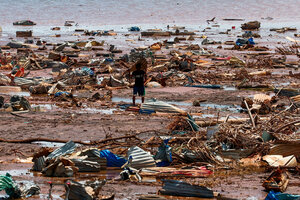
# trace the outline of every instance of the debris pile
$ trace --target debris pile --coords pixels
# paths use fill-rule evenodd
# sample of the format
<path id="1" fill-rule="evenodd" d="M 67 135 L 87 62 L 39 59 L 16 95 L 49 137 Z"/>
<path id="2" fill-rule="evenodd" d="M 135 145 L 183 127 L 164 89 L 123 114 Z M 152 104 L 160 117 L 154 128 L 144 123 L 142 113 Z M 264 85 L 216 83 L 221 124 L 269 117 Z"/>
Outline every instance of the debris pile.
<path id="1" fill-rule="evenodd" d="M 7 175 L 0 175 L 0 191 L 5 190 L 5 191 L 9 198 L 13 199 L 22 198 L 26 198 L 30 197 L 34 195 L 38 195 L 40 192 L 40 187 L 33 183 L 28 181 L 24 181 L 20 182 L 20 181 L 17 182 L 13 180 L 12 176 L 8 173 L 5 174 Z"/>

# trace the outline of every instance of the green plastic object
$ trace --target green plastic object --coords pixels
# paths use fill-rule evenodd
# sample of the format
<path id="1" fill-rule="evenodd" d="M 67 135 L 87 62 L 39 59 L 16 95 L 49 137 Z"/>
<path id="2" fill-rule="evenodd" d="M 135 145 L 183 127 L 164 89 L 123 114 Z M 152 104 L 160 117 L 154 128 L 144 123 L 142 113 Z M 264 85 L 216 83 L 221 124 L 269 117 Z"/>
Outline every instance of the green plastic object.
<path id="1" fill-rule="evenodd" d="M 6 173 L 6 175 L 0 175 L 0 191 L 5 190 L 6 194 L 11 198 L 19 198 L 21 197 L 21 193 L 18 187 L 15 183 L 12 177 L 9 173 Z"/>

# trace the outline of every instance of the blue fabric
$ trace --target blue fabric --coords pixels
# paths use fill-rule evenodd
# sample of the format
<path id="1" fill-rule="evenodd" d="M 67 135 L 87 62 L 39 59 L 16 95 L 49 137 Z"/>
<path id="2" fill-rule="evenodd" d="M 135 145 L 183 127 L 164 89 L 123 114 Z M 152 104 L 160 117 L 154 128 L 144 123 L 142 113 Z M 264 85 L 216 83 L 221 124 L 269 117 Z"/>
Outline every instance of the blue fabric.
<path id="1" fill-rule="evenodd" d="M 94 75 L 94 71 L 87 67 L 83 67 L 81 70 L 84 74 L 89 75 Z"/>
<path id="2" fill-rule="evenodd" d="M 293 195 L 285 193 L 270 191 L 265 199 L 266 200 L 296 200 L 300 198 L 300 195 Z"/>
<path id="3" fill-rule="evenodd" d="M 249 44 L 254 45 L 255 43 L 253 39 L 254 38 L 249 38 L 248 41 Z"/>
<path id="4" fill-rule="evenodd" d="M 62 91 L 63 92 L 58 92 L 54 94 L 54 97 L 58 97 L 64 94 L 69 95 L 70 93 Z"/>
<path id="5" fill-rule="evenodd" d="M 279 192 L 275 193 L 274 191 L 270 191 L 266 197 L 265 200 L 279 200 L 276 198 L 276 194 L 281 193 Z"/>
<path id="6" fill-rule="evenodd" d="M 133 105 L 131 104 L 118 104 L 118 105 L 121 109 L 125 109 L 125 110 L 131 106 Z"/>
<path id="7" fill-rule="evenodd" d="M 132 31 L 140 31 L 140 28 L 136 26 L 131 27 L 129 30 Z"/>
<path id="8" fill-rule="evenodd" d="M 164 161 L 156 163 L 156 166 L 159 167 L 165 167 L 170 165 L 170 162 Z"/>
<path id="9" fill-rule="evenodd" d="M 236 45 L 241 46 L 245 45 L 246 43 L 247 45 L 247 40 L 245 39 L 240 39 L 240 38 L 236 40 Z"/>
<path id="10" fill-rule="evenodd" d="M 114 62 L 114 59 L 110 58 L 106 58 L 104 62 L 105 63 L 109 63 Z"/>
<path id="11" fill-rule="evenodd" d="M 151 114 L 156 112 L 154 110 L 144 109 L 140 109 L 139 112 L 141 114 Z"/>
<path id="12" fill-rule="evenodd" d="M 279 193 L 281 194 L 276 194 L 277 199 L 280 200 L 296 200 L 300 198 L 300 195 L 293 195 L 285 193 Z"/>
<path id="13" fill-rule="evenodd" d="M 249 40 L 240 38 L 236 40 L 236 45 L 241 46 L 248 44 L 254 45 L 255 43 L 253 39 L 254 38 L 251 38 L 247 39 Z"/>
<path id="14" fill-rule="evenodd" d="M 127 161 L 127 160 L 118 156 L 114 154 L 108 150 L 104 150 L 100 151 L 100 157 L 105 158 L 106 158 L 107 162 L 107 167 L 120 167 L 124 165 Z"/>

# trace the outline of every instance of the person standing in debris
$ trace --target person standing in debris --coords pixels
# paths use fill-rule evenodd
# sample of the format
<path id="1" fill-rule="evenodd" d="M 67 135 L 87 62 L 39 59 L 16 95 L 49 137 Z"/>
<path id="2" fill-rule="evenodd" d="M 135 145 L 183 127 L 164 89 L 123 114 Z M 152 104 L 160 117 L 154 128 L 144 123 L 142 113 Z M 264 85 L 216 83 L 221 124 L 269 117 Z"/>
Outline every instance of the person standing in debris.
<path id="1" fill-rule="evenodd" d="M 137 96 L 137 94 L 142 97 L 141 98 L 142 103 L 144 103 L 145 92 L 145 88 L 144 84 L 146 80 L 146 72 L 140 68 L 142 68 L 142 67 L 141 63 L 137 63 L 136 66 L 136 70 L 132 72 L 131 77 L 134 77 L 135 81 L 135 83 L 133 89 L 133 95 L 132 99 L 133 101 L 133 105 L 135 105 L 136 94 Z"/>

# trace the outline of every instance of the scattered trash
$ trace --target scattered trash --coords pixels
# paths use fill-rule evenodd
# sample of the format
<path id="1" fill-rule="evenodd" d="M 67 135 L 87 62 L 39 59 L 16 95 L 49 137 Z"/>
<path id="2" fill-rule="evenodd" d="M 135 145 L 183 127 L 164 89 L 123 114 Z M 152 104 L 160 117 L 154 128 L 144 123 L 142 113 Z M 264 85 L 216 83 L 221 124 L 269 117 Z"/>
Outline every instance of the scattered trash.
<path id="1" fill-rule="evenodd" d="M 239 39 L 241 38 L 237 39 L 236 44 L 236 45 L 241 46 L 250 44 L 248 45 L 254 45 L 255 43 L 253 39 L 254 38 L 249 38 L 248 40 L 244 39 Z"/>
<path id="2" fill-rule="evenodd" d="M 39 186 L 38 186 L 33 183 L 28 181 L 18 182 L 14 181 L 12 177 L 9 173 L 6 173 L 6 175 L 0 175 L 0 191 L 5 190 L 6 193 L 9 197 L 10 198 L 14 199 L 19 198 L 26 198 L 30 197 L 34 195 L 38 195 L 40 193 L 40 189 Z"/>
<path id="3" fill-rule="evenodd" d="M 289 145 L 289 143 L 285 144 L 277 144 L 272 146 L 269 152 L 269 155 L 281 155 L 286 157 L 287 156 L 296 155 L 300 155 L 300 148 L 299 143 L 292 143 L 292 141 Z"/>
<path id="4" fill-rule="evenodd" d="M 24 44 L 20 42 L 13 41 L 8 43 L 5 45 L 11 48 L 22 48 L 26 46 Z"/>
<path id="5" fill-rule="evenodd" d="M 139 199 L 162 199 L 175 198 L 154 194 L 153 189 L 163 181 L 163 189 L 161 194 L 190 197 L 215 198 L 216 194 L 206 187 L 213 187 L 222 182 L 221 194 L 225 199 L 236 198 L 259 199 L 261 194 L 244 195 L 245 190 L 259 189 L 255 182 L 245 189 L 243 176 L 249 176 L 249 180 L 260 179 L 267 191 L 284 191 L 289 184 L 288 193 L 296 194 L 298 182 L 297 175 L 300 151 L 299 144 L 300 123 L 299 116 L 300 100 L 298 62 L 300 51 L 297 29 L 291 26 L 267 29 L 265 24 L 258 21 L 242 22 L 242 31 L 238 30 L 238 23 L 244 19 L 224 18 L 224 23 L 212 15 L 200 27 L 190 26 L 164 25 L 154 29 L 146 29 L 149 25 L 127 27 L 106 25 L 101 28 L 116 27 L 116 30 L 89 30 L 85 23 L 79 26 L 75 21 L 62 21 L 62 27 L 43 27 L 35 36 L 32 27 L 11 30 L 3 26 L 0 50 L 0 108 L 3 133 L 0 138 L 1 163 L 16 180 L 26 178 L 46 182 L 51 178 L 49 194 L 45 195 L 45 187 L 37 198 L 59 199 L 61 194 L 55 187 L 62 182 L 60 177 L 71 177 L 72 181 L 63 182 L 66 192 L 65 199 L 110 199 L 123 197 Z M 131 89 L 133 85 L 130 73 L 140 64 L 147 75 L 145 102 L 132 106 Z M 38 189 L 34 187 L 24 195 L 17 191 L 18 182 L 6 176 L 9 188 L 23 198 L 37 193 Z M 30 173 L 26 169 L 11 173 L 18 162 L 32 165 Z M 271 199 L 297 198 L 293 195 L 268 192 Z M 97 176 L 111 180 L 103 195 L 98 192 L 105 182 L 96 180 Z M 226 186 L 242 179 L 238 193 L 232 192 L 235 188 Z M 31 20 L 15 21 L 14 25 L 36 25 Z M 45 37 L 39 32 L 45 30 L 53 33 Z M 0 189 L 5 190 L 7 185 L 0 181 Z M 132 191 L 142 194 L 131 196 Z M 269 16 L 260 20 L 273 20 Z M 267 171 L 276 169 L 270 176 Z M 84 12 L 85 6 L 78 5 Z M 122 189 L 119 185 L 125 185 L 126 190 Z M 282 32 L 289 36 L 281 37 Z M 144 191 L 142 186 L 150 188 Z M 73 142 L 67 140 L 76 138 Z"/>
<path id="6" fill-rule="evenodd" d="M 204 88 L 217 89 L 221 89 L 221 85 L 186 85 L 186 87 L 191 87 Z"/>
<path id="7" fill-rule="evenodd" d="M 0 96 L 0 108 L 2 108 L 4 104 L 4 97 Z"/>
<path id="8" fill-rule="evenodd" d="M 74 26 L 72 25 L 76 22 L 72 21 L 65 21 L 64 27 L 65 26 Z"/>
<path id="9" fill-rule="evenodd" d="M 255 30 L 260 28 L 260 22 L 256 21 L 251 21 L 246 23 L 245 23 L 241 25 L 241 28 L 244 30 Z"/>
<path id="10" fill-rule="evenodd" d="M 10 103 L 13 110 L 14 111 L 20 111 L 31 110 L 31 106 L 27 99 L 24 97 L 15 95 L 10 98 Z"/>
<path id="11" fill-rule="evenodd" d="M 54 27 L 52 28 L 50 29 L 52 30 L 60 30 L 60 27 Z"/>
<path id="12" fill-rule="evenodd" d="M 160 161 L 156 164 L 158 167 L 165 166 L 169 166 L 172 161 L 172 154 L 171 147 L 167 144 L 169 140 L 167 138 L 166 141 L 165 139 L 159 148 L 157 153 L 154 157 L 155 160 L 158 161 Z"/>
<path id="13" fill-rule="evenodd" d="M 158 32 L 154 31 L 156 32 L 148 31 L 150 32 L 141 32 L 141 36 L 145 36 L 148 37 L 146 36 L 150 37 L 149 36 L 153 37 L 157 37 L 161 36 L 162 37 L 166 37 L 171 36 L 171 33 L 169 32 L 160 32 L 156 31 Z"/>
<path id="14" fill-rule="evenodd" d="M 46 164 L 47 164 L 46 167 L 43 168 L 42 172 L 45 176 L 52 177 L 70 177 L 75 176 L 73 175 L 79 171 L 77 170 L 79 170 L 71 160 L 64 158 L 57 158 L 49 160 Z"/>
<path id="15" fill-rule="evenodd" d="M 270 166 L 275 167 L 297 167 L 297 161 L 294 155 L 289 156 L 285 157 L 284 157 L 281 155 L 267 155 L 262 158 L 262 159 L 266 161 Z"/>
<path id="16" fill-rule="evenodd" d="M 57 158 L 64 155 L 73 153 L 76 147 L 76 145 L 73 141 L 69 141 L 69 142 L 65 144 L 65 145 L 60 148 L 57 149 L 51 153 L 45 158 L 49 159 L 52 159 Z"/>
<path id="17" fill-rule="evenodd" d="M 270 29 L 270 31 L 276 31 L 278 33 L 285 33 L 287 31 L 297 31 L 297 28 L 285 27 L 281 28 L 278 28 Z"/>
<path id="18" fill-rule="evenodd" d="M 153 110 L 157 112 L 174 113 L 185 113 L 187 112 L 170 104 L 160 101 L 158 101 L 154 99 L 151 100 L 146 102 L 141 105 L 141 109 L 146 110 Z"/>
<path id="19" fill-rule="evenodd" d="M 32 21 L 28 20 L 23 20 L 21 21 L 17 21 L 12 24 L 15 25 L 21 25 L 30 26 L 35 25 L 37 24 Z"/>
<path id="20" fill-rule="evenodd" d="M 149 83 L 148 82 L 146 86 L 150 88 L 160 88 L 163 86 L 157 82 L 151 81 Z"/>
<path id="21" fill-rule="evenodd" d="M 222 20 L 227 21 L 243 21 L 246 19 L 233 18 L 225 18 Z"/>
<path id="22" fill-rule="evenodd" d="M 100 155 L 102 158 L 106 158 L 107 162 L 107 167 L 122 167 L 127 161 L 127 160 L 118 156 L 114 154 L 108 150 L 102 150 L 101 152 L 100 150 Z"/>
<path id="23" fill-rule="evenodd" d="M 165 180 L 162 180 L 164 185 L 163 186 L 162 190 L 159 190 L 159 193 L 165 195 L 178 196 L 191 197 L 210 198 L 214 198 L 215 196 L 212 190 L 209 189 L 205 187 L 193 185 L 187 183 L 183 181 L 171 180 L 163 179 Z"/>
<path id="24" fill-rule="evenodd" d="M 285 193 L 270 191 L 265 199 L 266 200 L 296 200 L 300 198 L 300 195 L 294 195 Z"/>
<path id="25" fill-rule="evenodd" d="M 81 199 L 91 200 L 97 198 L 102 187 L 105 185 L 106 181 L 107 180 L 99 181 L 100 180 L 92 181 L 87 181 L 82 183 L 74 181 L 75 180 L 67 180 L 65 184 L 66 192 L 66 198 L 70 200 L 83 200 Z"/>
<path id="26" fill-rule="evenodd" d="M 16 33 L 16 37 L 32 37 L 32 31 L 17 31 Z"/>
<path id="27" fill-rule="evenodd" d="M 227 61 L 225 62 L 229 65 L 230 65 L 234 67 L 241 67 L 245 66 L 246 63 L 244 63 L 246 62 L 236 57 L 232 57 Z"/>
<path id="28" fill-rule="evenodd" d="M 128 166 L 133 168 L 136 169 L 151 167 L 155 167 L 156 165 L 154 160 L 152 156 L 149 152 L 147 152 L 136 146 L 128 149 L 128 154 L 127 152 L 128 160 Z"/>
<path id="29" fill-rule="evenodd" d="M 156 195 L 143 195 L 139 197 L 139 200 L 165 200 L 167 199 L 162 196 Z"/>
<path id="30" fill-rule="evenodd" d="M 130 27 L 129 30 L 130 31 L 140 31 L 140 28 L 136 26 L 132 26 L 134 27 Z"/>
<path id="31" fill-rule="evenodd" d="M 287 174 L 285 170 L 278 169 L 271 173 L 271 174 L 263 183 L 263 188 L 264 186 L 267 191 L 272 191 L 283 192 L 285 191 L 288 185 L 289 179 Z"/>

